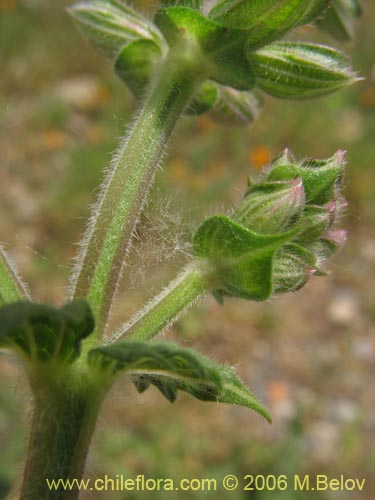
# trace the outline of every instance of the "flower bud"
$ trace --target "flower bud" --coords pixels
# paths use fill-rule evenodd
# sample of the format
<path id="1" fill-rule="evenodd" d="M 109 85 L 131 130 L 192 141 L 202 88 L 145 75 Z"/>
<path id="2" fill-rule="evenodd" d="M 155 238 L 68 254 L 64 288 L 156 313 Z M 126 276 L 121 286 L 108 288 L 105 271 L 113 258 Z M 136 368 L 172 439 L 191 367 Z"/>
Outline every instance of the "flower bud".
<path id="1" fill-rule="evenodd" d="M 262 101 L 260 96 L 250 91 L 240 91 L 228 86 L 221 85 L 212 81 L 208 80 L 203 83 L 187 109 L 187 113 L 197 115 L 209 112 L 210 116 L 214 121 L 230 125 L 244 125 L 252 123 L 260 114 Z"/>
<path id="2" fill-rule="evenodd" d="M 305 205 L 305 195 L 301 177 L 290 181 L 263 182 L 249 189 L 240 205 L 235 213 L 235 219 L 244 226 L 256 232 L 263 234 L 269 234 L 282 232 L 290 228 L 292 223 L 296 222 L 302 213 Z"/>
<path id="3" fill-rule="evenodd" d="M 75 20 L 78 27 L 83 34 L 99 53 L 109 58 L 113 58 L 119 52 L 122 47 L 135 40 L 140 39 L 153 40 L 158 46 L 163 44 L 162 38 L 156 27 L 120 0 L 82 0 L 71 6 L 68 10 Z"/>
<path id="4" fill-rule="evenodd" d="M 254 52 L 250 50 L 248 54 L 248 60 L 254 72 L 256 80 L 256 87 L 275 97 L 301 99 L 316 97 L 327 94 L 346 86 L 356 81 L 355 75 L 350 68 L 349 62 L 343 54 L 336 50 L 325 46 L 314 44 L 286 42 L 276 42 Z"/>
<path id="5" fill-rule="evenodd" d="M 316 258 L 313 253 L 296 244 L 287 244 L 278 251 L 274 257 L 272 278 L 273 284 L 273 293 L 280 293 L 296 291 L 304 286 L 310 278 L 316 271 L 315 265 L 316 263 Z"/>
<path id="6" fill-rule="evenodd" d="M 283 154 L 274 160 L 259 182 L 250 183 L 247 193 L 232 217 L 214 216 L 205 221 L 198 229 L 194 237 L 193 246 L 196 257 L 207 260 L 213 276 L 212 294 L 220 301 L 226 296 L 235 296 L 253 300 L 265 300 L 270 294 L 297 290 L 303 286 L 313 274 L 318 276 L 324 274 L 320 267 L 326 259 L 335 253 L 344 245 L 346 238 L 346 231 L 334 227 L 339 214 L 347 204 L 338 191 L 343 169 L 343 154 L 341 150 L 328 160 L 312 160 L 297 162 L 287 149 Z"/>
<path id="7" fill-rule="evenodd" d="M 314 205 L 309 205 L 304 209 L 303 218 L 301 222 L 301 230 L 295 240 L 300 244 L 307 245 L 317 239 L 330 227 L 333 222 L 333 215 L 331 207 L 321 207 Z"/>
<path id="8" fill-rule="evenodd" d="M 217 122 L 233 125 L 244 125 L 252 123 L 260 114 L 262 101 L 258 95 L 250 91 L 240 91 L 227 86 L 218 85 L 218 97 L 210 111 L 210 115 Z"/>
<path id="9" fill-rule="evenodd" d="M 347 237 L 347 230 L 335 229 L 333 230 L 329 230 L 320 238 L 308 245 L 308 247 L 316 256 L 317 269 L 320 271 L 326 260 L 341 250 L 345 244 Z"/>
<path id="10" fill-rule="evenodd" d="M 331 255 L 341 250 L 345 244 L 347 239 L 347 230 L 336 229 L 334 230 L 329 230 L 322 238 L 325 243 L 329 246 L 330 250 L 330 255 Z"/>
<path id="11" fill-rule="evenodd" d="M 286 155 L 281 156 L 272 162 L 266 174 L 266 181 L 280 181 L 291 180 L 297 178 L 302 178 L 306 199 L 306 204 L 311 205 L 317 205 L 321 206 L 337 198 L 345 164 L 343 151 L 338 151 L 334 156 L 326 160 L 308 160 L 301 162 L 295 162 L 288 151 Z"/>

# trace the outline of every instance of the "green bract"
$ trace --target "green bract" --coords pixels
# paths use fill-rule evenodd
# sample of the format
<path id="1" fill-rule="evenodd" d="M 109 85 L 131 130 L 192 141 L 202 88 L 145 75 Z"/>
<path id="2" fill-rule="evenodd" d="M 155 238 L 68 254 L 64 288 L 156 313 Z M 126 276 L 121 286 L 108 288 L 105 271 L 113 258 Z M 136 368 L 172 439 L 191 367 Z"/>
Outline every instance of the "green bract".
<path id="1" fill-rule="evenodd" d="M 31 362 L 48 362 L 53 360 L 67 364 L 75 360 L 80 355 L 80 342 L 94 330 L 94 320 L 89 306 L 85 300 L 77 300 L 67 304 L 60 309 L 48 305 L 29 302 L 19 302 L 10 304 L 0 309 L 0 348 L 11 348 Z"/>
<path id="2" fill-rule="evenodd" d="M 199 228 L 194 237 L 194 251 L 196 256 L 208 266 L 214 295 L 220 302 L 224 296 L 235 296 L 253 300 L 264 300 L 274 293 L 296 290 L 304 285 L 313 273 L 323 274 L 320 268 L 326 258 L 338 250 L 345 242 L 346 231 L 333 229 L 345 204 L 340 192 L 340 186 L 344 164 L 342 151 L 327 160 L 310 160 L 297 163 L 288 151 L 273 162 L 260 180 L 256 183 L 249 182 L 249 188 L 241 204 L 231 217 L 214 216 L 205 221 Z"/>
<path id="3" fill-rule="evenodd" d="M 265 300 L 272 294 L 272 263 L 275 253 L 282 245 L 291 239 L 293 232 L 269 235 L 258 234 L 244 226 L 237 223 L 228 217 L 220 216 L 213 216 L 205 221 L 199 228 L 195 234 L 193 244 L 195 256 L 206 260 L 212 268 L 212 281 L 217 275 L 218 287 L 214 289 L 217 296 L 227 295 L 252 300 Z"/>

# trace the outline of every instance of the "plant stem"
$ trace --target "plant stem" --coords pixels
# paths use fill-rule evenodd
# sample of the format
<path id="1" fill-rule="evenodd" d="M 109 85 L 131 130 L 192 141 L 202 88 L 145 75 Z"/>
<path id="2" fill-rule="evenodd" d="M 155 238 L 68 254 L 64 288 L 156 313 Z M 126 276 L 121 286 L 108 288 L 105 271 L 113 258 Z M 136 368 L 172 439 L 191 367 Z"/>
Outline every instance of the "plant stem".
<path id="1" fill-rule="evenodd" d="M 20 500 L 77 500 L 80 492 L 77 487 L 64 489 L 61 485 L 57 490 L 48 487 L 47 480 L 81 480 L 90 443 L 95 426 L 102 398 L 96 390 L 90 389 L 90 386 L 80 383 L 76 380 L 66 380 L 56 384 L 43 382 L 43 386 L 34 387 L 34 409 L 32 417 L 30 436 Z M 45 374 L 51 378 L 51 374 Z"/>
<path id="2" fill-rule="evenodd" d="M 203 77 L 202 65 L 198 63 L 193 51 L 188 51 L 184 48 L 171 51 L 157 72 L 156 78 L 151 84 L 150 91 L 142 109 L 129 134 L 114 157 L 111 167 L 104 182 L 97 204 L 94 208 L 77 261 L 72 283 L 70 298 L 87 296 L 96 318 L 98 332 L 104 331 L 111 306 L 119 281 L 124 261 L 130 246 L 133 233 L 154 176 L 175 124 Z"/>
<path id="3" fill-rule="evenodd" d="M 177 320 L 195 301 L 206 293 L 209 288 L 209 282 L 206 273 L 197 265 L 190 266 L 165 288 L 158 296 L 153 299 L 129 322 L 123 325 L 114 335 L 112 341 L 118 340 L 121 337 L 126 336 L 126 340 L 147 340 L 153 337 L 159 333 L 165 328 Z"/>
<path id="4" fill-rule="evenodd" d="M 24 285 L 18 276 L 6 253 L 0 245 L 0 306 L 13 302 L 30 299 L 29 295 Z"/>

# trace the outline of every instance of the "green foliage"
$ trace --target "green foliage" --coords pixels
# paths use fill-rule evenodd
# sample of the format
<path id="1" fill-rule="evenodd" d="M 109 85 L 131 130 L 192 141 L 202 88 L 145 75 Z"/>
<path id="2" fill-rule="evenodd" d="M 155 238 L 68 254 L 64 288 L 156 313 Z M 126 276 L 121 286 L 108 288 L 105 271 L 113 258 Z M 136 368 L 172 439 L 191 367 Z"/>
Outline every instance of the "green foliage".
<path id="1" fill-rule="evenodd" d="M 7 305 L 0 309 L 0 348 L 8 348 L 13 349 L 29 362 L 36 363 L 45 363 L 53 360 L 67 364 L 71 363 L 79 356 L 81 341 L 89 335 L 94 329 L 94 322 L 90 308 L 86 301 L 82 299 L 67 304 L 59 309 L 48 305 L 29 302 L 18 302 Z"/>
<path id="2" fill-rule="evenodd" d="M 151 385 L 156 386 L 169 401 L 175 402 L 179 390 L 183 391 L 202 401 L 215 401 L 243 406 L 255 410 L 270 421 L 270 417 L 267 411 L 256 399 L 237 376 L 231 368 L 218 365 L 210 359 L 190 349 L 182 348 L 171 342 L 123 342 L 112 345 L 100 347 L 90 351 L 88 357 L 89 365 L 115 376 L 120 372 L 130 373 L 139 392 L 143 392 Z"/>

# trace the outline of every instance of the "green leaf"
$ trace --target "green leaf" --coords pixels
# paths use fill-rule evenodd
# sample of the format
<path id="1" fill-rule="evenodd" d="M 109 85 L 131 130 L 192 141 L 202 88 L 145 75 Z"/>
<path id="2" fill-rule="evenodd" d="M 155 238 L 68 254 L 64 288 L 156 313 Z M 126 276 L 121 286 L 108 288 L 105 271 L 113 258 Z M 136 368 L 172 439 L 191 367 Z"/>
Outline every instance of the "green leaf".
<path id="1" fill-rule="evenodd" d="M 354 38 L 355 32 L 355 25 L 354 27 L 355 20 L 359 18 L 361 14 L 361 8 L 357 0 L 334 0 L 322 19 L 318 19 L 316 24 L 321 29 L 329 33 L 338 40 L 346 42 Z"/>
<path id="2" fill-rule="evenodd" d="M 305 24 L 315 19 L 327 6 L 330 0 L 222 0 L 218 0 L 209 13 L 209 17 L 227 27 L 245 30 L 249 31 L 248 47 L 253 49 L 261 46 L 280 38 L 286 33 L 298 25 Z"/>
<path id="3" fill-rule="evenodd" d="M 67 304 L 59 309 L 49 305 L 26 302 L 17 302 L 0 308 L 0 348 L 7 348 L 14 349 L 29 361 L 46 362 L 53 360 L 57 360 L 67 364 L 72 362 L 79 356 L 81 340 L 87 337 L 94 330 L 94 320 L 89 306 L 85 300 L 81 299 Z"/>
<path id="4" fill-rule="evenodd" d="M 122 49 L 118 55 L 115 62 L 115 72 L 127 85 L 137 98 L 143 97 L 144 91 L 150 80 L 155 63 L 161 58 L 162 54 L 159 46 L 152 41 L 143 39 L 131 42 Z"/>
<path id="5" fill-rule="evenodd" d="M 245 386 L 232 369 L 218 365 L 210 359 L 191 349 L 182 348 L 172 342 L 124 342 L 96 348 L 90 351 L 88 357 L 88 361 L 91 366 L 109 373 L 114 376 L 121 372 L 130 373 L 139 392 L 143 392 L 151 385 L 155 385 L 171 403 L 176 400 L 178 391 L 183 391 L 202 401 L 215 401 L 243 406 L 255 410 L 270 421 L 270 417 L 268 412 Z"/>
<path id="6" fill-rule="evenodd" d="M 313 44 L 285 42 L 278 42 L 267 46 L 255 52 L 249 51 L 248 59 L 256 78 L 256 86 L 265 92 L 275 97 L 284 98 L 304 99 L 324 95 L 344 87 L 355 81 L 355 76 L 350 67 L 349 61 L 343 54 L 336 50 L 325 46 Z"/>
<path id="7" fill-rule="evenodd" d="M 293 238 L 295 231 L 290 231 L 279 234 L 266 235 L 258 234 L 237 223 L 228 217 L 218 215 L 210 218 L 203 222 L 194 235 L 193 244 L 194 253 L 198 258 L 206 259 L 212 268 L 213 279 L 218 283 L 213 288 L 216 294 L 239 297 L 251 300 L 265 300 L 272 294 L 272 267 L 274 254 L 281 246 Z"/>
<path id="8" fill-rule="evenodd" d="M 208 74 L 208 78 L 224 85 L 229 85 L 240 90 L 250 90 L 254 85 L 254 78 L 245 56 L 244 47 L 247 35 L 236 29 L 230 30 L 207 18 L 198 12 L 184 7 L 170 7 L 161 9 L 157 13 L 154 20 L 166 39 L 171 48 L 180 47 L 183 57 L 190 57 L 195 61 L 197 46 L 199 50 L 199 55 L 202 60 L 201 66 Z"/>
<path id="9" fill-rule="evenodd" d="M 98 52 L 107 57 L 111 58 L 115 57 L 122 47 L 137 39 L 145 39 L 154 41 L 158 46 L 162 47 L 164 43 L 160 34 L 154 25 L 120 0 L 89 0 L 87 1 L 79 1 L 68 8 L 69 13 L 71 14 L 80 30 L 90 43 Z"/>

